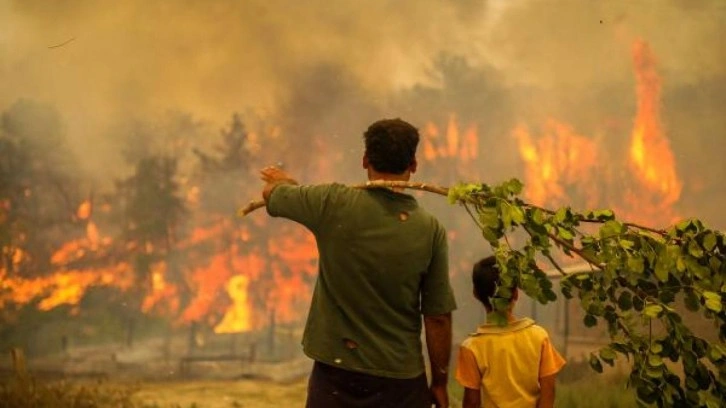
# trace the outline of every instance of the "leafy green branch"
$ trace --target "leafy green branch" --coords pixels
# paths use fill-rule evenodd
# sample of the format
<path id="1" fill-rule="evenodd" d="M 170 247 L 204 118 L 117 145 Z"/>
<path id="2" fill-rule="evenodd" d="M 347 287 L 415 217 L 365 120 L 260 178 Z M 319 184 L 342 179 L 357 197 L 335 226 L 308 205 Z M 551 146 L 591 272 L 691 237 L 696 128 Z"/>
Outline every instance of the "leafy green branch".
<path id="1" fill-rule="evenodd" d="M 583 325 L 593 327 L 604 321 L 610 340 L 609 344 L 590 356 L 590 365 L 598 372 L 603 371 L 603 363 L 613 366 L 619 354 L 631 363 L 630 386 L 634 388 L 640 405 L 717 407 L 726 405 L 726 258 L 726 243 L 722 232 L 710 229 L 697 219 L 685 220 L 665 230 L 619 221 L 611 210 L 575 211 L 569 207 L 551 210 L 527 203 L 519 198 L 523 185 L 519 180 L 513 179 L 495 186 L 480 184 L 461 184 L 448 189 L 449 203 L 463 205 L 494 250 L 502 276 L 502 283 L 492 303 L 498 312 L 506 310 L 508 297 L 515 286 L 543 305 L 556 299 L 551 278 L 539 266 L 544 259 L 560 273 L 560 293 L 568 299 L 577 298 L 584 314 Z M 700 313 L 704 318 L 713 322 L 714 331 L 708 341 L 696 335 L 684 322 L 683 313 Z M 589 270 L 569 274 L 558 259 L 576 258 L 589 265 Z M 675 366 L 681 365 L 683 374 L 678 376 Z M 583 231 L 594 226 L 598 228 L 591 233 Z M 501 321 L 504 315 L 495 313 Z"/>
<path id="2" fill-rule="evenodd" d="M 605 324 L 611 342 L 590 356 L 590 366 L 601 373 L 604 364 L 612 366 L 620 355 L 630 363 L 629 385 L 634 389 L 640 406 L 717 408 L 726 405 L 726 239 L 723 232 L 708 228 L 698 219 L 684 220 L 666 229 L 659 229 L 617 220 L 613 211 L 606 209 L 578 212 L 569 207 L 552 210 L 527 203 L 520 198 L 523 186 L 519 180 L 513 179 L 497 185 L 477 184 L 461 184 L 448 188 L 421 183 L 376 181 L 354 186 L 358 188 L 408 188 L 446 195 L 450 203 L 462 205 L 493 249 L 501 274 L 502 283 L 491 300 L 496 311 L 493 316 L 504 323 L 502 311 L 506 311 L 514 286 L 544 305 L 558 298 L 552 280 L 559 280 L 559 293 L 567 299 L 577 298 L 584 313 L 583 324 L 588 327 Z M 684 315 L 691 321 L 695 313 L 713 324 L 705 339 L 695 334 L 684 321 Z M 584 272 L 567 272 L 558 259 L 569 258 L 585 262 L 590 268 Z M 237 213 L 242 216 L 264 206 L 262 201 L 253 201 Z M 550 277 L 540 266 L 543 260 L 552 264 L 558 275 Z M 597 227 L 591 234 L 584 229 Z"/>

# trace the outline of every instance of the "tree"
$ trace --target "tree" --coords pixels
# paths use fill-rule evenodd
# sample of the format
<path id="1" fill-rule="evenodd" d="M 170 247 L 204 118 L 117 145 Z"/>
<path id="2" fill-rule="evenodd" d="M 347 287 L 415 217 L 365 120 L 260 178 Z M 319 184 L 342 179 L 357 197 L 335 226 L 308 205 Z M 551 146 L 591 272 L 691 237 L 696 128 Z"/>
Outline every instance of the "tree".
<path id="1" fill-rule="evenodd" d="M 506 309 L 513 287 L 518 287 L 529 296 L 543 304 L 557 300 L 552 283 L 540 267 L 542 259 L 549 261 L 562 275 L 561 294 L 567 298 L 577 298 L 585 314 L 583 323 L 589 327 L 606 324 L 611 343 L 590 356 L 590 365 L 595 371 L 603 372 L 603 363 L 613 365 L 618 356 L 624 356 L 632 365 L 628 383 L 635 391 L 640 404 L 662 407 L 720 407 L 726 404 L 726 281 L 726 238 L 723 233 L 709 228 L 697 219 L 683 220 L 665 231 L 621 221 L 609 210 L 577 212 L 567 206 L 554 211 L 526 203 L 518 197 L 523 186 L 519 180 L 514 179 L 496 186 L 481 184 L 460 184 L 448 190 L 449 203 L 463 205 L 494 251 L 503 281 L 492 301 L 498 318 L 504 323 L 502 311 Z M 713 323 L 717 336 L 710 342 L 694 334 L 679 310 L 681 301 L 690 312 L 698 312 Z M 590 272 L 567 274 L 560 265 L 555 251 L 587 262 L 592 267 Z M 685 375 L 682 379 L 667 359 L 681 367 Z"/>
<path id="2" fill-rule="evenodd" d="M 65 144 L 59 115 L 53 108 L 21 99 L 0 116 L 0 268 L 8 273 L 29 276 L 41 274 L 50 270 L 50 257 L 56 246 L 79 228 L 74 228 L 74 214 L 80 200 L 78 181 L 69 174 L 74 170 L 70 154 Z"/>
<path id="3" fill-rule="evenodd" d="M 233 211 L 235 205 L 244 193 L 243 189 L 249 182 L 249 175 L 251 167 L 251 156 L 247 146 L 249 135 L 243 123 L 239 114 L 233 114 L 229 129 L 223 129 L 220 133 L 220 141 L 214 148 L 212 153 L 205 153 L 198 149 L 192 150 L 199 160 L 200 169 L 199 176 L 201 183 L 201 202 L 202 208 L 208 211 L 225 214 L 225 217 Z"/>
<path id="4" fill-rule="evenodd" d="M 143 295 L 152 288 L 152 265 L 157 262 L 165 261 L 168 269 L 165 278 L 170 278 L 181 287 L 185 283 L 181 273 L 168 262 L 172 257 L 178 229 L 185 211 L 183 200 L 179 195 L 179 188 L 176 178 L 176 159 L 163 156 L 151 156 L 140 159 L 132 176 L 118 184 L 119 191 L 124 203 L 125 222 L 123 226 L 127 247 L 131 249 L 134 259 L 135 281 L 131 295 L 133 302 L 140 305 Z M 134 316 L 130 316 L 127 343 L 131 344 L 133 337 Z"/>

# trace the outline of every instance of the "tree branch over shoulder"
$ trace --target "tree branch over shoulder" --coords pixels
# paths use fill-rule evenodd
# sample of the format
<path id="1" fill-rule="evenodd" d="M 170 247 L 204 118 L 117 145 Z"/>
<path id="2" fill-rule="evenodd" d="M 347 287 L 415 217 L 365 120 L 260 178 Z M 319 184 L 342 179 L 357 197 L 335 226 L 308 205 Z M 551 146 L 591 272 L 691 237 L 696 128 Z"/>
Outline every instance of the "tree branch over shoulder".
<path id="1" fill-rule="evenodd" d="M 576 211 L 569 207 L 551 210 L 525 202 L 519 197 L 524 186 L 518 179 L 512 179 L 500 184 L 464 183 L 448 188 L 422 183 L 398 182 L 374 182 L 353 186 L 357 188 L 404 188 L 421 190 L 447 196 L 449 203 L 463 205 L 494 252 L 501 274 L 502 284 L 499 290 L 506 292 L 516 285 L 530 297 L 543 304 L 557 300 L 559 296 L 577 300 L 585 315 L 583 324 L 589 327 L 604 323 L 610 336 L 610 343 L 590 356 L 590 366 L 600 373 L 604 364 L 613 366 L 619 355 L 632 362 L 629 385 L 644 406 L 683 406 L 712 408 L 726 406 L 726 312 L 726 238 L 723 232 L 709 228 L 697 219 L 686 219 L 664 230 L 618 220 L 610 209 Z M 714 334 L 708 337 L 719 340 L 710 342 L 695 335 L 678 311 L 681 306 L 713 322 Z M 591 267 L 587 272 L 568 273 L 559 263 L 568 257 L 582 260 Z M 552 279 L 539 267 L 543 262 L 552 264 L 561 274 L 559 295 L 553 289 Z M 504 311 L 510 302 L 501 293 L 492 303 L 496 311 Z M 265 205 L 260 202 L 253 202 L 238 212 L 242 217 Z M 583 232 L 582 224 L 598 226 L 592 234 Z M 656 334 L 650 329 L 656 321 L 666 329 Z M 521 231 L 524 239 L 511 240 L 506 237 Z M 667 359 L 676 364 L 664 364 Z"/>

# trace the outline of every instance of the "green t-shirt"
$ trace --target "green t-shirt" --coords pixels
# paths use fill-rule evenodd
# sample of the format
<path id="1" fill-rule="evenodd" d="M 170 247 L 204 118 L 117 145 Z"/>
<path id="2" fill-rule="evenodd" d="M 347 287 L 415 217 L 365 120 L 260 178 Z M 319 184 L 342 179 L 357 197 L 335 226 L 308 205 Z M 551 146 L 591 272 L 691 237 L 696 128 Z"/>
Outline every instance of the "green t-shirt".
<path id="1" fill-rule="evenodd" d="M 448 275 L 448 248 L 445 230 L 438 220 L 421 208 L 412 196 L 385 189 L 357 189 L 338 184 L 303 186 L 281 184 L 272 191 L 266 208 L 270 215 L 288 218 L 305 226 L 315 235 L 320 256 L 319 270 L 303 338 L 304 351 L 312 359 L 345 369 L 391 378 L 412 378 L 424 373 L 421 336 L 422 315 L 439 315 L 451 312 L 456 306 Z"/>

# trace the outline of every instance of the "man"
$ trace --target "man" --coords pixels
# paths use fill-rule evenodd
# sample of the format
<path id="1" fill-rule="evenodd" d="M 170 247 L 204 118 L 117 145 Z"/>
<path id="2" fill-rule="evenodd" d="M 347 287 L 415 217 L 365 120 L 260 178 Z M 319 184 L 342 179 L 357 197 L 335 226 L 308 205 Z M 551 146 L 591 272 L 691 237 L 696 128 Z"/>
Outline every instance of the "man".
<path id="1" fill-rule="evenodd" d="M 451 343 L 451 313 L 456 307 L 448 275 L 448 250 L 445 229 L 434 217 L 418 206 L 415 199 L 399 190 L 384 188 L 359 189 L 337 184 L 300 186 L 288 174 L 276 167 L 267 167 L 260 172 L 265 184 L 263 194 L 269 214 L 293 220 L 305 226 L 315 235 L 319 252 L 319 272 L 302 341 L 305 354 L 315 361 L 308 386 L 307 407 L 413 407 L 448 407 L 447 383 Z M 369 180 L 408 181 L 417 168 L 415 153 L 420 138 L 417 129 L 400 118 L 374 122 L 364 134 L 365 150 L 363 165 Z M 421 324 L 423 316 L 432 383 L 427 384 L 421 341 Z"/>

